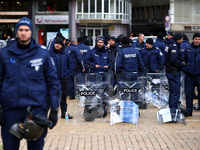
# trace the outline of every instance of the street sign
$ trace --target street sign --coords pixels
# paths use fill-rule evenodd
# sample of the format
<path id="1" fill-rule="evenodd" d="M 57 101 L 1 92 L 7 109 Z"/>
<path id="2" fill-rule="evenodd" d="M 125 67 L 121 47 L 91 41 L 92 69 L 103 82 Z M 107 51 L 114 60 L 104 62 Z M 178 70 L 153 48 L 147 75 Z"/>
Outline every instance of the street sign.
<path id="1" fill-rule="evenodd" d="M 170 22 L 171 18 L 168 14 L 166 17 L 165 15 L 165 20 L 166 22 Z"/>
<path id="2" fill-rule="evenodd" d="M 170 26 L 170 22 L 166 21 L 165 23 L 165 27 L 169 27 Z"/>

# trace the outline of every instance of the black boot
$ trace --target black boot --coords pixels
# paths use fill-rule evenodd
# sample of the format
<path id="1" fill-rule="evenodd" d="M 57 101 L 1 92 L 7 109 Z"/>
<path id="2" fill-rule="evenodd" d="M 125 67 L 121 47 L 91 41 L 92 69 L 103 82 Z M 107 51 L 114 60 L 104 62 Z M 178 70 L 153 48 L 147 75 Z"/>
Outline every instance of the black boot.
<path id="1" fill-rule="evenodd" d="M 61 112 L 61 118 L 63 118 L 64 120 L 65 116 L 66 110 L 62 109 Z"/>

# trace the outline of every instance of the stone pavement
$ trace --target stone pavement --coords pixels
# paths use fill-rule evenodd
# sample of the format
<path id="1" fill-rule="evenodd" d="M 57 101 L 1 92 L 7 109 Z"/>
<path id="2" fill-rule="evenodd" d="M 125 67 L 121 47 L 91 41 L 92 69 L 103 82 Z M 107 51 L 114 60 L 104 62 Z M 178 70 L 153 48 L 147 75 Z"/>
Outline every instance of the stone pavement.
<path id="1" fill-rule="evenodd" d="M 158 150 L 162 149 L 171 150 L 180 150 L 184 149 L 189 150 L 196 150 L 200 149 L 200 111 L 194 111 L 193 116 L 186 118 L 186 126 L 181 123 L 166 123 L 158 126 L 157 120 L 156 113 L 159 109 L 149 104 L 147 109 L 140 110 L 140 114 L 139 121 L 138 125 L 127 123 L 123 123 L 115 124 L 111 126 L 109 122 L 110 120 L 110 114 L 105 118 L 100 118 L 96 119 L 92 122 L 85 122 L 82 118 L 78 117 L 73 119 L 66 123 L 64 119 L 59 118 L 58 123 L 53 130 L 49 130 L 48 134 L 45 140 L 45 145 L 44 150 Z M 68 102 L 69 113 L 74 116 L 77 108 L 75 99 Z M 26 141 L 22 139 L 20 146 L 20 150 L 26 150 Z"/>

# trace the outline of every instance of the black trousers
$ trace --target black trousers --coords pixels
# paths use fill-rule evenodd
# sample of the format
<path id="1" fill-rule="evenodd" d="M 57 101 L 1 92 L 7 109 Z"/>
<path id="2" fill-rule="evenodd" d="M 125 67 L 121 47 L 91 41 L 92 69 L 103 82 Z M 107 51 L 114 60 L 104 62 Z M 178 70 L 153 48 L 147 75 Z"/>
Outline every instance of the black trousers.
<path id="1" fill-rule="evenodd" d="M 66 78 L 62 78 L 64 79 L 60 79 L 61 89 L 62 96 L 61 94 L 60 108 L 63 110 L 66 110 L 67 112 L 67 103 L 68 89 L 68 79 Z"/>

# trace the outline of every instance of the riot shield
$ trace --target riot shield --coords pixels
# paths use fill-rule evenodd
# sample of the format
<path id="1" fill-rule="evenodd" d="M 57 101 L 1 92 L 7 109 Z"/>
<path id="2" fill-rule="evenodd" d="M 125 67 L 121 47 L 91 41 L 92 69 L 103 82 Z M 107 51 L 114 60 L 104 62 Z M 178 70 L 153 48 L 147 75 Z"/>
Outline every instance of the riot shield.
<path id="1" fill-rule="evenodd" d="M 185 126 L 186 124 L 185 117 L 183 113 L 182 113 L 180 109 L 167 108 L 163 108 L 161 109 L 157 112 L 157 116 L 158 124 L 160 125 L 164 123 L 171 123 L 171 122 L 175 123 L 179 122 L 184 124 Z"/>
<path id="2" fill-rule="evenodd" d="M 138 120 L 139 114 L 138 109 L 138 105 L 131 101 L 129 101 L 116 99 L 112 101 L 110 101 L 111 108 L 111 112 L 110 119 L 111 117 L 110 125 L 112 125 L 116 123 L 125 122 L 129 123 L 138 124 Z"/>
<path id="3" fill-rule="evenodd" d="M 117 81 L 118 89 L 117 99 L 110 101 L 111 109 L 111 114 L 110 116 L 111 120 L 110 124 L 112 125 L 116 123 L 124 122 L 138 124 L 139 111 L 138 110 L 139 106 L 143 103 L 144 97 L 144 87 L 142 83 L 143 82 L 139 82 L 137 73 L 128 72 L 124 73 L 118 74 L 118 83 Z"/>
<path id="4" fill-rule="evenodd" d="M 147 83 L 145 87 L 145 98 L 147 102 L 152 104 L 158 108 L 160 109 L 161 108 L 168 104 L 169 91 L 169 87 L 167 77 L 166 79 L 165 73 L 147 73 Z"/>
<path id="5" fill-rule="evenodd" d="M 142 82 L 141 83 L 137 77 L 135 79 L 135 75 L 132 73 L 123 73 L 118 76 L 118 96 L 120 100 L 132 101 L 133 102 L 140 106 L 143 103 L 144 99 L 144 86 Z"/>
<path id="6" fill-rule="evenodd" d="M 110 98 L 111 96 L 112 98 L 112 89 L 109 84 L 111 76 L 107 73 L 101 72 L 103 73 L 96 73 L 78 74 L 75 78 L 75 85 L 76 89 L 75 93 L 77 102 L 78 109 L 77 107 L 77 117 L 83 117 L 85 121 L 93 121 L 95 118 L 100 117 L 105 117 L 105 115 L 107 115 L 108 102 Z"/>

